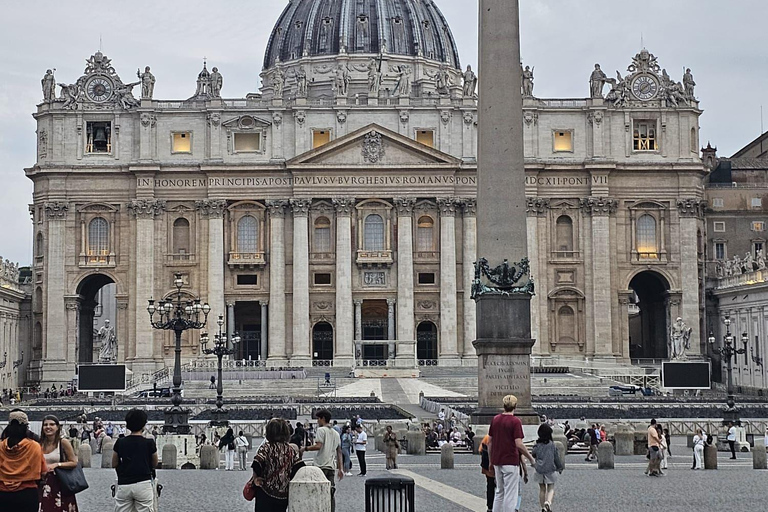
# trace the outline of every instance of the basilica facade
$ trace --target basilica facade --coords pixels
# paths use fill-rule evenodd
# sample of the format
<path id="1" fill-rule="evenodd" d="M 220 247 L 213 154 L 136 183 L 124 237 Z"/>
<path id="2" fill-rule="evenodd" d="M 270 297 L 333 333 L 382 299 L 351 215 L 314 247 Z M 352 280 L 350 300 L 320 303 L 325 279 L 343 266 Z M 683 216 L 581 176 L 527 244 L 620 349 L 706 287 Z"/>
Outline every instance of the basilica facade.
<path id="1" fill-rule="evenodd" d="M 100 289 L 113 285 L 117 359 L 139 374 L 159 370 L 173 361 L 173 335 L 151 328 L 146 301 L 171 297 L 176 273 L 181 275 L 184 298 L 200 297 L 211 305 L 208 329 L 214 334 L 220 314 L 226 330 L 241 335 L 235 358 L 279 366 L 349 366 L 398 367 L 475 365 L 475 307 L 470 295 L 476 255 L 477 121 L 476 74 L 461 67 L 452 32 L 433 1 L 383 0 L 340 4 L 323 0 L 290 1 L 275 27 L 265 54 L 261 91 L 236 99 L 226 98 L 225 70 L 204 65 L 186 100 L 154 99 L 155 77 L 147 66 L 139 75 L 141 93 L 119 77 L 120 66 L 99 52 L 90 57 L 83 75 L 57 93 L 52 72 L 43 79 L 43 102 L 36 108 L 38 161 L 25 171 L 34 184 L 34 247 L 31 354 L 25 377 L 30 384 L 69 381 L 78 363 L 95 361 L 100 347 L 93 325 Z M 691 354 L 700 354 L 700 247 L 704 167 L 698 155 L 699 106 L 690 77 L 676 84 L 645 49 L 632 59 L 627 76 L 610 79 L 595 69 L 586 99 L 539 99 L 534 96 L 532 71 L 524 75 L 524 126 L 529 249 L 536 291 L 532 304 L 534 355 L 544 361 L 606 361 L 629 365 L 632 359 L 667 357 L 668 327 L 678 315 L 693 328 Z M 199 331 L 190 331 L 181 340 L 184 360 L 202 358 Z"/>

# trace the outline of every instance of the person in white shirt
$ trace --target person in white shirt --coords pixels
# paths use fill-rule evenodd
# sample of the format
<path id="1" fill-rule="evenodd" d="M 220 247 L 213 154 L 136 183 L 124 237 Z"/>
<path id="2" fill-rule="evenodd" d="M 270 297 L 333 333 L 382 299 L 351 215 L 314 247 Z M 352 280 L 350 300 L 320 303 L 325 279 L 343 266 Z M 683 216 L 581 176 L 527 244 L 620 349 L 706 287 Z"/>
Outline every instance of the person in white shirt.
<path id="1" fill-rule="evenodd" d="M 736 428 L 732 422 L 728 422 L 728 428 L 727 439 L 731 452 L 732 456 L 730 457 L 731 461 L 736 459 L 735 445 L 736 439 Z"/>
<path id="2" fill-rule="evenodd" d="M 703 468 L 703 461 L 704 447 L 706 440 L 706 434 L 700 429 L 698 429 L 696 434 L 693 439 L 694 461 L 694 465 L 692 469 L 697 470 Z"/>
<path id="3" fill-rule="evenodd" d="M 316 467 L 320 468 L 325 476 L 331 484 L 331 512 L 335 512 L 335 499 L 336 483 L 335 478 L 337 475 L 340 482 L 344 477 L 343 464 L 343 456 L 341 448 L 340 436 L 337 431 L 330 426 L 331 418 L 331 413 L 327 410 L 319 410 L 316 414 L 318 425 L 316 440 L 314 444 L 306 448 L 307 451 L 317 451 L 314 462 Z"/>
<path id="4" fill-rule="evenodd" d="M 358 476 L 366 476 L 367 468 L 365 459 L 367 440 L 367 436 L 361 424 L 357 424 L 355 427 L 356 435 L 354 442 L 354 447 L 360 467 L 360 472 Z"/>
<path id="5" fill-rule="evenodd" d="M 764 437 L 764 444 L 767 449 L 768 449 L 768 427 L 766 427 L 766 429 Z"/>
<path id="6" fill-rule="evenodd" d="M 235 440 L 236 449 L 239 463 L 239 469 L 244 472 L 247 468 L 247 463 L 248 441 L 245 436 L 243 431 L 239 431 L 238 437 Z"/>

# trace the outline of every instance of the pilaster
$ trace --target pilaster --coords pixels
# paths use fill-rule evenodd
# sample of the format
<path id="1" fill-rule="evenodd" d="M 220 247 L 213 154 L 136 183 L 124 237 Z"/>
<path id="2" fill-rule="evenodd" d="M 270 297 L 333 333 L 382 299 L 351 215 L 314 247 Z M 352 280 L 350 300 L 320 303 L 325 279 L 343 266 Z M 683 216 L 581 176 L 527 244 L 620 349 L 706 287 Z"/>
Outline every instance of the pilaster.
<path id="1" fill-rule="evenodd" d="M 477 259 L 476 240 L 477 225 L 476 220 L 476 200 L 473 198 L 461 199 L 463 214 L 462 269 L 462 281 L 461 285 L 463 305 L 463 358 L 476 358 L 477 354 L 472 343 L 476 338 L 476 306 L 471 297 L 471 284 L 474 277 L 474 263 Z"/>
<path id="2" fill-rule="evenodd" d="M 540 241 L 540 218 L 545 220 L 550 204 L 550 200 L 545 198 L 528 198 L 527 199 L 527 220 L 526 224 L 527 232 L 527 242 L 530 249 L 530 274 L 539 280 L 540 286 L 544 286 L 531 300 L 531 337 L 537 341 L 532 349 L 532 354 L 536 356 L 549 355 L 551 351 L 549 341 L 544 324 L 546 319 L 542 319 L 542 313 L 547 312 L 547 301 L 546 284 L 548 280 L 545 274 L 547 245 L 546 240 Z M 542 231 L 545 238 L 546 231 Z"/>
<path id="3" fill-rule="evenodd" d="M 441 263 L 440 282 L 440 345 L 439 355 L 440 359 L 458 359 L 457 328 L 457 298 L 456 275 L 456 251 L 455 218 L 458 203 L 455 198 L 438 198 L 437 202 L 440 212 L 440 259 Z"/>
<path id="4" fill-rule="evenodd" d="M 66 244 L 66 223 L 69 207 L 69 203 L 56 201 L 44 204 L 48 233 L 45 283 L 46 287 L 45 336 L 43 342 L 43 374 L 42 378 L 45 383 L 68 380 L 72 376 L 67 373 L 67 318 L 65 306 L 66 283 L 65 278 Z"/>
<path id="5" fill-rule="evenodd" d="M 224 295 L 224 267 L 225 263 L 224 244 L 224 217 L 227 206 L 227 201 L 222 199 L 210 199 L 196 202 L 196 208 L 202 218 L 208 218 L 208 239 L 207 270 L 208 280 L 207 284 L 208 294 L 207 301 L 211 308 L 209 318 L 215 320 L 226 313 Z"/>
<path id="6" fill-rule="evenodd" d="M 358 339 L 355 335 L 355 313 L 353 309 L 352 294 L 352 230 L 351 217 L 355 202 L 354 198 L 334 198 L 333 202 L 336 210 L 336 300 L 335 308 L 336 319 L 334 365 L 341 366 L 352 366 L 354 362 L 354 340 Z"/>
<path id="7" fill-rule="evenodd" d="M 414 297 L 413 293 L 414 285 L 413 250 L 413 209 L 415 205 L 415 198 L 393 198 L 397 212 L 398 222 L 397 235 L 398 239 L 397 264 L 397 339 L 407 341 L 415 340 L 414 315 Z"/>
<path id="8" fill-rule="evenodd" d="M 702 355 L 702 340 L 700 330 L 699 286 L 698 243 L 698 230 L 700 221 L 703 217 L 706 202 L 697 198 L 685 198 L 677 201 L 678 212 L 680 219 L 680 231 L 679 244 L 681 267 L 682 299 L 682 318 L 691 329 L 691 346 L 687 355 Z"/>
<path id="9" fill-rule="evenodd" d="M 290 202 L 293 214 L 293 294 L 293 350 L 290 363 L 295 366 L 305 366 L 311 364 L 310 346 L 309 259 L 308 213 L 312 203 L 311 199 L 295 199 Z"/>
<path id="10" fill-rule="evenodd" d="M 268 364 L 273 365 L 282 365 L 287 363 L 287 357 L 285 339 L 286 324 L 285 309 L 285 254 L 284 231 L 284 217 L 288 201 L 284 200 L 275 200 L 266 202 L 269 211 L 270 227 L 269 272 L 270 278 L 268 332 L 269 341 Z"/>

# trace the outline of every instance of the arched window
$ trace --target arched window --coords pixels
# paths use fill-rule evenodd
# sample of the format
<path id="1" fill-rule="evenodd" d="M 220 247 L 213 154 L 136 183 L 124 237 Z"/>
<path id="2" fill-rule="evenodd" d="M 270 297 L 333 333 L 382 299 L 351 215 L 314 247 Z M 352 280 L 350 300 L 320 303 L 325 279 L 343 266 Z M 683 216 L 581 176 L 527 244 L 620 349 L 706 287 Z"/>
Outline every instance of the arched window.
<path id="1" fill-rule="evenodd" d="M 364 223 L 364 250 L 369 251 L 382 251 L 386 250 L 385 235 L 385 225 L 384 220 L 379 214 L 371 214 L 366 217 Z"/>
<path id="2" fill-rule="evenodd" d="M 42 233 L 38 233 L 36 240 L 35 254 L 39 257 L 43 257 L 44 255 L 44 238 Z"/>
<path id="3" fill-rule="evenodd" d="M 245 215 L 237 222 L 237 247 L 239 253 L 258 253 L 258 220 L 254 217 L 250 215 Z"/>
<path id="4" fill-rule="evenodd" d="M 328 253 L 332 251 L 331 244 L 331 224 L 329 219 L 325 217 L 320 217 L 315 220 L 314 227 L 314 248 L 316 253 Z"/>
<path id="5" fill-rule="evenodd" d="M 648 214 L 644 214 L 638 219 L 636 227 L 636 237 L 638 254 L 641 259 L 654 259 L 658 258 L 657 236 L 656 229 L 656 221 L 654 217 Z"/>
<path id="6" fill-rule="evenodd" d="M 180 217 L 173 222 L 173 253 L 178 254 L 189 254 L 190 250 L 190 224 L 188 220 L 182 217 Z"/>
<path id="7" fill-rule="evenodd" d="M 418 252 L 425 252 L 434 251 L 434 220 L 428 216 L 423 216 L 418 219 L 417 228 L 417 238 L 416 243 Z"/>
<path id="8" fill-rule="evenodd" d="M 558 218 L 556 222 L 556 250 L 561 257 L 570 257 L 574 250 L 573 223 L 572 219 L 568 215 L 563 215 Z"/>
<path id="9" fill-rule="evenodd" d="M 88 228 L 88 256 L 95 257 L 105 257 L 109 255 L 109 224 L 103 217 L 96 217 L 90 221 Z"/>
<path id="10" fill-rule="evenodd" d="M 575 336 L 576 332 L 575 315 L 573 309 L 568 306 L 563 306 L 559 308 L 557 317 L 558 325 L 559 342 L 568 344 L 576 341 Z"/>

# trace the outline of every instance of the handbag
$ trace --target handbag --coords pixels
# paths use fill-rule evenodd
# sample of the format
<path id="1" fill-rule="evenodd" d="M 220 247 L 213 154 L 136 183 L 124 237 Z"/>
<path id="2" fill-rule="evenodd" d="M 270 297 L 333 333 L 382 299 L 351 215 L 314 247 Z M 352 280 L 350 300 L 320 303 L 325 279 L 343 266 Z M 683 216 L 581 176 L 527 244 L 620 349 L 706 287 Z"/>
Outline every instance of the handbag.
<path id="1" fill-rule="evenodd" d="M 243 498 L 250 502 L 254 500 L 256 496 L 256 488 L 253 482 L 253 477 L 247 481 L 243 489 Z"/>
<path id="2" fill-rule="evenodd" d="M 83 491 L 89 488 L 82 466 L 78 460 L 77 466 L 71 469 L 57 468 L 53 471 L 60 482 L 62 494 L 67 495 L 73 495 Z M 66 462 L 66 456 L 60 444 L 60 460 Z"/>

